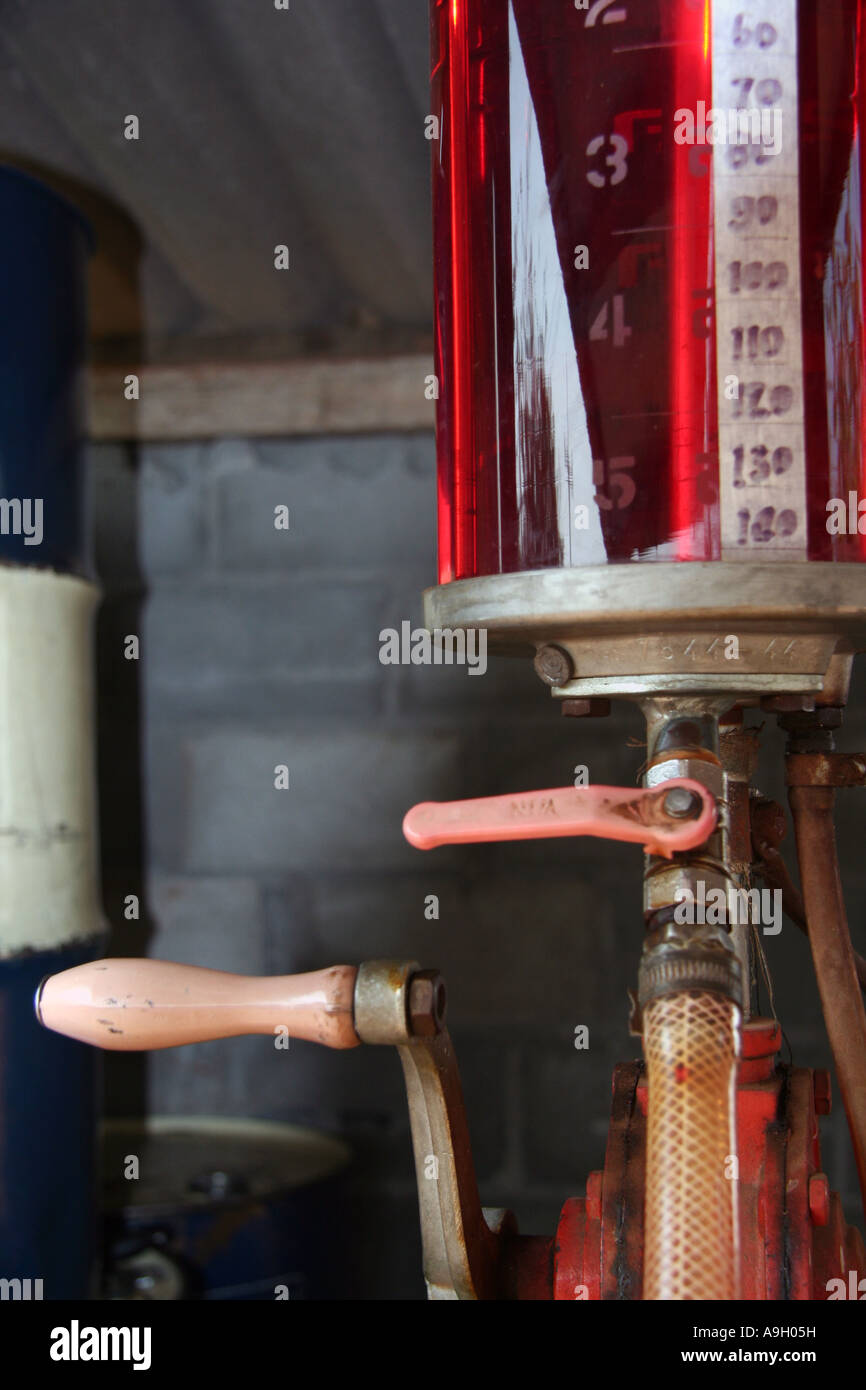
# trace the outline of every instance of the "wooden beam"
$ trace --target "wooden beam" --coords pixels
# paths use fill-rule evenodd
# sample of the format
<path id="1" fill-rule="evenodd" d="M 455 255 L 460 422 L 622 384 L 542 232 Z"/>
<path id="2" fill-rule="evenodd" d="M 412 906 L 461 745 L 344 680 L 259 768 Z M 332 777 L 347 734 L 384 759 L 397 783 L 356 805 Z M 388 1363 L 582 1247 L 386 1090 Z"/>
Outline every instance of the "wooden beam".
<path id="1" fill-rule="evenodd" d="M 260 364 L 205 364 L 130 368 L 97 366 L 90 369 L 89 432 L 91 439 L 159 441 L 237 436 L 279 436 L 425 430 L 434 428 L 434 402 L 424 396 L 434 366 L 427 356 L 413 355 L 397 357 L 343 360 L 312 359 Z M 126 400 L 125 382 L 132 373 L 139 378 L 139 399 Z"/>

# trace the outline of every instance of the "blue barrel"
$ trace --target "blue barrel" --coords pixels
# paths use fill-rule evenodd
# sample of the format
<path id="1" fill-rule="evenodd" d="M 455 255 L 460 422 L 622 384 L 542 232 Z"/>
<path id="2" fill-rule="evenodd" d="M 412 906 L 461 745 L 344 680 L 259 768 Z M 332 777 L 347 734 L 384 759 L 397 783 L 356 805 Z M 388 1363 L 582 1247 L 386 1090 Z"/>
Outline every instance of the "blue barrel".
<path id="1" fill-rule="evenodd" d="M 21 516 L 22 527 L 15 528 L 15 508 L 0 509 L 0 559 L 20 564 L 50 567 L 69 574 L 89 573 L 84 503 L 82 447 L 85 427 L 84 370 L 86 347 L 86 265 L 92 242 L 89 225 L 71 204 L 31 177 L 13 169 L 0 167 L 0 304 L 0 499 L 41 501 L 41 534 L 36 538 L 36 517 Z"/>
<path id="2" fill-rule="evenodd" d="M 44 976 L 69 968 L 100 955 L 91 943 L 52 952 L 43 950 L 0 959 L 0 1277 L 14 1282 L 7 1287 L 11 1297 L 78 1299 L 89 1297 L 94 1290 L 98 1199 L 95 1139 L 101 1054 L 42 1029 L 34 1018 L 33 997 Z"/>
<path id="3" fill-rule="evenodd" d="M 33 994 L 44 976 L 101 955 L 104 930 L 99 902 L 93 731 L 92 630 L 98 592 L 90 581 L 83 476 L 86 267 L 91 238 L 87 224 L 70 204 L 26 174 L 0 167 L 0 719 L 0 752 L 4 773 L 0 788 L 0 1273 L 6 1298 L 75 1299 L 93 1291 L 98 1217 L 95 1165 L 99 1053 L 41 1028 L 33 1014 Z"/>

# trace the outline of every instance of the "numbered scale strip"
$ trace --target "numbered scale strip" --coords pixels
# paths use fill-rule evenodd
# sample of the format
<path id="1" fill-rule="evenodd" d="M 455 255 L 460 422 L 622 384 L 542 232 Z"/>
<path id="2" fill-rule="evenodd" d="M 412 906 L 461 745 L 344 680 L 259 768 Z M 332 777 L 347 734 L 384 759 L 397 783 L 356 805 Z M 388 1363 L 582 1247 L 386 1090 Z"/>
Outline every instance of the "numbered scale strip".
<path id="1" fill-rule="evenodd" d="M 713 167 L 722 559 L 732 559 L 747 554 L 793 561 L 807 558 L 806 474 L 799 229 L 797 42 L 797 0 L 766 0 L 745 11 L 741 0 L 712 0 L 713 113 L 708 113 L 708 137 L 714 144 Z"/>

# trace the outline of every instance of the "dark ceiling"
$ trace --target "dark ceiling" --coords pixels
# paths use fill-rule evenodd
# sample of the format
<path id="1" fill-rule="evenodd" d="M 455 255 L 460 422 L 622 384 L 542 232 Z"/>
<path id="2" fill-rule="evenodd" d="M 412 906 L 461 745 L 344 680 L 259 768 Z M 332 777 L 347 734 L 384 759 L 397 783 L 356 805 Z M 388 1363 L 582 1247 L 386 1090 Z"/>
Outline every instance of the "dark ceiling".
<path id="1" fill-rule="evenodd" d="M 0 0 L 0 159 L 37 172 L 73 197 L 94 223 L 99 249 L 93 264 L 91 304 L 95 355 L 105 361 L 134 354 L 149 361 L 284 357 L 305 353 L 393 352 L 429 348 L 431 315 L 429 146 L 423 135 L 428 98 L 428 9 L 425 0 L 290 0 L 290 10 L 276 10 L 273 0 Z M 273 247 L 289 246 L 290 270 L 275 270 Z M 124 118 L 133 113 L 140 121 L 139 140 L 124 139 Z"/>

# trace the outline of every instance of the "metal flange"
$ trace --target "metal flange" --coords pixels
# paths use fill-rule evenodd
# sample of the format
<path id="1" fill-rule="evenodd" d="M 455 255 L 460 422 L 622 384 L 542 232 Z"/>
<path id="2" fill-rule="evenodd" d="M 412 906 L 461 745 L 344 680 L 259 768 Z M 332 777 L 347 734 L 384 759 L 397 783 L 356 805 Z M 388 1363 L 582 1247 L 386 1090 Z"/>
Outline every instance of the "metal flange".
<path id="1" fill-rule="evenodd" d="M 851 654 L 866 649 L 866 564 L 825 562 L 775 563 L 698 562 L 694 563 L 646 563 L 549 569 L 460 580 L 425 591 L 425 621 L 432 630 L 485 629 L 489 648 L 494 652 L 532 655 L 554 646 L 564 658 L 552 674 L 553 695 L 562 698 L 685 692 L 756 694 L 844 692 Z"/>

